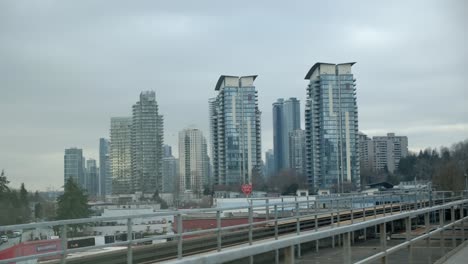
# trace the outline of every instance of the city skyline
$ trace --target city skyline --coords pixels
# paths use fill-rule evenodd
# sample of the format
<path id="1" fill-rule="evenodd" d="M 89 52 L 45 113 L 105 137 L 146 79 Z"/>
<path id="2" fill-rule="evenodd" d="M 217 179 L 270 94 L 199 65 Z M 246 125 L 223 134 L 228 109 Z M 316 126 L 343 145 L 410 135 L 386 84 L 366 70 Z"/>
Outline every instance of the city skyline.
<path id="1" fill-rule="evenodd" d="M 370 1 L 357 6 L 346 2 L 337 2 L 333 12 L 322 15 L 333 3 L 297 3 L 301 8 L 273 3 L 266 8 L 261 3 L 249 3 L 249 11 L 234 6 L 232 14 L 220 16 L 223 3 L 179 6 L 170 2 L 160 6 L 148 3 L 123 7 L 117 3 L 64 3 L 53 5 L 31 3 L 27 6 L 3 1 L 0 5 L 0 17 L 9 23 L 0 23 L 4 41 L 0 42 L 0 67 L 5 70 L 0 72 L 0 118 L 2 125 L 0 132 L 0 169 L 4 169 L 13 187 L 23 182 L 31 189 L 45 190 L 50 185 L 58 190 L 63 183 L 63 150 L 71 145 L 83 149 L 87 158 L 99 159 L 99 138 L 109 136 L 109 118 L 115 116 L 129 116 L 128 108 L 141 91 L 154 90 L 157 94 L 160 111 L 165 117 L 165 144 L 177 147 L 177 131 L 194 124 L 208 137 L 209 131 L 207 99 L 214 96 L 212 89 L 219 74 L 258 74 L 259 109 L 262 113 L 262 153 L 273 148 L 271 104 L 278 98 L 295 97 L 305 103 L 303 73 L 317 61 L 358 61 L 352 70 L 358 81 L 359 129 L 371 137 L 392 132 L 409 137 L 409 150 L 446 146 L 466 139 L 468 132 L 468 111 L 466 106 L 467 60 L 463 26 L 466 20 L 461 10 L 466 10 L 466 2 L 397 2 L 376 4 Z M 231 42 L 233 34 L 253 41 Z M 311 7 L 317 10 L 318 16 L 310 16 Z M 97 11 L 107 9 L 105 16 Z M 285 17 L 281 24 L 277 17 Z M 55 23 L 62 18 L 65 23 Z"/>

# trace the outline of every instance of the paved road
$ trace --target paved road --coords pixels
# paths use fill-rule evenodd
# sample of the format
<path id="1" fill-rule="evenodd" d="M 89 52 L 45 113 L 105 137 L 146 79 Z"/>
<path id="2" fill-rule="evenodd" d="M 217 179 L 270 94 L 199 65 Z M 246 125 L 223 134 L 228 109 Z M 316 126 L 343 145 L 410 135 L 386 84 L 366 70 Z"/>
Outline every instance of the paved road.
<path id="1" fill-rule="evenodd" d="M 0 245 L 0 251 L 1 251 L 15 245 L 19 243 L 20 239 L 19 237 L 15 238 L 9 238 L 8 242 L 6 242 Z"/>
<path id="2" fill-rule="evenodd" d="M 20 243 L 21 242 L 30 241 L 32 237 L 33 241 L 36 238 L 40 238 L 41 235 L 49 237 L 54 234 L 52 229 L 50 228 L 39 228 L 37 229 L 31 230 L 27 230 L 23 232 L 21 237 L 13 237 L 9 238 L 8 242 L 3 243 L 0 247 L 0 251 L 1 251 L 8 248 Z"/>

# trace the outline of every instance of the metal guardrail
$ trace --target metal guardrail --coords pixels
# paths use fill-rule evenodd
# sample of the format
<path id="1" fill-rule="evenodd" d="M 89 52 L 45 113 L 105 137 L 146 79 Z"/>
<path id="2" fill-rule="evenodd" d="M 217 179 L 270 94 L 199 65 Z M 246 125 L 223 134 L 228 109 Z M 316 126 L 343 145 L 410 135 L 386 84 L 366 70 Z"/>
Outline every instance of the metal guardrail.
<path id="1" fill-rule="evenodd" d="M 61 250 L 47 253 L 18 257 L 12 259 L 0 260 L 0 264 L 54 256 L 60 256 L 62 263 L 66 263 L 68 254 L 106 247 L 115 246 L 127 246 L 127 263 L 133 263 L 133 248 L 137 244 L 159 239 L 172 239 L 177 240 L 177 258 L 182 259 L 184 237 L 198 235 L 217 235 L 217 251 L 223 251 L 222 233 L 236 229 L 248 229 L 248 244 L 253 245 L 253 230 L 256 226 L 270 224 L 274 224 L 276 238 L 278 238 L 278 226 L 283 221 L 296 220 L 296 235 L 301 235 L 300 221 L 305 218 L 315 217 L 316 222 L 318 217 L 331 215 L 331 224 L 337 216 L 339 221 L 340 213 L 347 210 L 351 212 L 351 223 L 353 219 L 353 212 L 363 211 L 365 220 L 367 209 L 373 209 L 373 215 L 377 214 L 377 206 L 381 210 L 383 206 L 384 216 L 390 206 L 390 214 L 396 213 L 393 209 L 396 203 L 399 207 L 398 213 L 414 208 L 421 208 L 434 202 L 444 203 L 451 200 L 461 198 L 450 192 L 395 192 L 372 195 L 354 195 L 322 197 L 314 196 L 314 198 L 301 201 L 297 198 L 292 202 L 270 203 L 269 199 L 262 199 L 266 202 L 260 205 L 252 202 L 247 206 L 237 206 L 221 208 L 211 208 L 168 211 L 128 216 L 108 217 L 100 217 L 54 221 L 6 226 L 0 226 L 0 232 L 10 231 L 20 229 L 60 226 Z M 101 245 L 71 249 L 67 249 L 67 234 L 70 226 L 102 222 L 116 221 L 117 220 L 126 220 L 127 234 L 133 235 L 127 236 L 127 241 L 122 241 Z M 139 239 L 134 239 L 132 229 L 132 220 L 136 218 L 149 218 L 159 216 L 174 216 L 178 233 L 174 234 L 156 235 Z M 216 213 L 216 227 L 202 230 L 183 232 L 183 216 L 198 215 L 202 213 Z M 247 210 L 248 223 L 244 224 L 226 227 L 221 227 L 222 212 L 235 210 Z M 266 220 L 256 222 L 252 221 L 257 209 L 257 215 L 262 215 Z M 289 217 L 281 217 L 278 212 L 288 212 Z"/>
<path id="2" fill-rule="evenodd" d="M 388 256 L 402 249 L 410 247 L 417 242 L 426 239 L 455 225 L 462 224 L 468 220 L 468 216 L 461 214 L 459 219 L 455 220 L 454 208 L 457 207 L 465 208 L 468 203 L 468 199 L 452 202 L 441 205 L 410 211 L 357 223 L 323 230 L 312 231 L 294 236 L 285 237 L 279 240 L 274 240 L 262 242 L 247 246 L 232 248 L 219 252 L 197 256 L 188 257 L 183 259 L 171 261 L 166 263 L 179 264 L 212 263 L 222 263 L 247 258 L 256 255 L 273 251 L 285 249 L 286 263 L 294 263 L 294 247 L 301 244 L 338 235 L 344 235 L 343 248 L 344 254 L 343 263 L 351 263 L 351 246 L 350 241 L 351 233 L 363 229 L 376 226 L 380 226 L 380 238 L 381 248 L 380 252 L 358 262 L 360 264 L 370 263 L 378 259 L 382 259 L 382 263 L 386 263 Z M 425 215 L 426 227 L 429 223 L 429 214 L 433 212 L 439 212 L 450 208 L 452 215 L 451 223 L 445 225 L 442 217 L 438 229 L 432 231 L 426 230 L 426 234 L 410 239 L 409 233 L 411 229 L 411 219 L 420 215 Z M 386 243 L 386 223 L 402 219 L 406 219 L 407 241 L 391 248 L 387 248 Z"/>

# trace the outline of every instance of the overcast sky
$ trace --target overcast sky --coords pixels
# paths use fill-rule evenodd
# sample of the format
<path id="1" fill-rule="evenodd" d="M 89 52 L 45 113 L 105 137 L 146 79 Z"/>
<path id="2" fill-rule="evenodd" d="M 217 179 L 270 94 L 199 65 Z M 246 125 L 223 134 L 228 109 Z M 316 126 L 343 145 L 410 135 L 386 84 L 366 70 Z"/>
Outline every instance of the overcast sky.
<path id="1" fill-rule="evenodd" d="M 468 1 L 164 1 L 36 1 L 0 0 L 0 169 L 4 168 L 13 188 L 25 181 L 27 189 L 58 188 L 63 185 L 63 156 L 65 147 L 82 147 L 86 157 L 98 159 L 98 141 L 100 137 L 109 137 L 110 117 L 130 115 L 131 108 L 143 90 L 154 90 L 165 121 L 165 142 L 177 149 L 177 132 L 187 127 L 201 128 L 208 139 L 208 99 L 216 95 L 214 87 L 219 75 L 259 75 L 255 83 L 259 93 L 259 106 L 262 112 L 262 146 L 264 151 L 272 147 L 272 103 L 279 97 L 296 97 L 300 99 L 302 113 L 306 95 L 304 75 L 315 62 L 340 63 L 354 61 L 353 72 L 356 78 L 360 130 L 372 136 L 391 132 L 408 136 L 410 150 L 451 144 L 468 138 L 468 61 L 467 44 Z"/>

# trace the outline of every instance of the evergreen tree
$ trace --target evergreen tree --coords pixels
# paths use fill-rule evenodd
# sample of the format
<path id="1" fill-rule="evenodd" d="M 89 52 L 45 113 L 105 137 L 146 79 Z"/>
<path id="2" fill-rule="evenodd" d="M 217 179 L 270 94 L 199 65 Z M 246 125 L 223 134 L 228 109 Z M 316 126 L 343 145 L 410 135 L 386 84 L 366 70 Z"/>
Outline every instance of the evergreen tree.
<path id="1" fill-rule="evenodd" d="M 24 183 L 21 184 L 20 193 L 20 201 L 23 205 L 27 205 L 29 203 L 28 194 L 28 193 L 25 187 Z"/>
<path id="2" fill-rule="evenodd" d="M 64 186 L 64 193 L 57 198 L 57 220 L 73 219 L 86 218 L 90 216 L 91 212 L 88 203 L 88 197 L 82 189 L 70 178 L 66 182 Z M 69 225 L 73 232 L 69 233 L 70 238 L 77 236 L 78 230 L 82 225 Z M 55 230 L 56 232 L 59 230 Z"/>
<path id="3" fill-rule="evenodd" d="M 72 219 L 85 218 L 89 217 L 91 213 L 90 209 L 88 205 L 88 197 L 78 185 L 70 178 L 65 184 L 64 189 L 64 193 L 57 198 L 57 203 L 58 207 L 57 212 L 57 220 Z"/>
<path id="4" fill-rule="evenodd" d="M 10 190 L 9 189 L 7 185 L 9 184 L 9 181 L 8 181 L 4 172 L 4 170 L 3 169 L 0 175 L 0 197 L 1 197 L 6 193 Z"/>
<path id="5" fill-rule="evenodd" d="M 161 205 L 161 209 L 167 209 L 168 207 L 167 202 L 159 196 L 159 193 L 157 189 L 153 195 L 152 200 L 155 201 Z"/>

